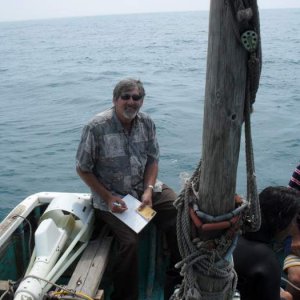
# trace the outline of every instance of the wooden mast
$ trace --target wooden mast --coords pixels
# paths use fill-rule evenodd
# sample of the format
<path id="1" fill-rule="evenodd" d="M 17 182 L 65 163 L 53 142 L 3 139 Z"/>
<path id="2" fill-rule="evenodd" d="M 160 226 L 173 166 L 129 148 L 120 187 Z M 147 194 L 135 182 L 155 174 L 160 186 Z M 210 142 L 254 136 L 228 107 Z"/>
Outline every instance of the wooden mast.
<path id="1" fill-rule="evenodd" d="M 250 105 L 255 99 L 260 73 L 260 49 L 256 50 L 260 38 L 253 29 L 259 29 L 257 6 L 255 1 L 251 2 L 251 7 L 245 7 L 243 0 L 211 0 L 210 7 L 208 47 L 204 111 L 202 151 L 202 161 L 175 202 L 178 211 L 177 220 L 178 243 L 180 252 L 183 259 L 177 264 L 185 278 L 177 295 L 183 299 L 214 299 L 227 300 L 233 297 L 236 281 L 236 274 L 233 269 L 233 265 L 230 259 L 241 221 L 246 215 L 249 222 L 249 229 L 256 230 L 260 225 L 260 219 L 255 179 L 250 124 Z M 251 202 L 248 209 L 247 202 L 243 201 L 235 208 L 236 178 L 240 147 L 241 133 L 244 117 L 246 121 L 246 131 L 245 138 L 247 142 L 246 148 L 247 168 L 247 192 Z M 241 218 L 241 213 L 245 208 L 247 213 Z"/>
<path id="2" fill-rule="evenodd" d="M 211 0 L 210 7 L 209 28 L 208 49 L 206 79 L 203 132 L 203 140 L 201 174 L 199 176 L 199 199 L 204 199 L 197 204 L 201 210 L 211 215 L 216 216 L 221 215 L 234 209 L 234 195 L 236 187 L 236 178 L 239 156 L 241 133 L 243 118 L 247 68 L 247 53 L 237 39 L 234 33 L 233 26 L 232 17 L 228 1 Z"/>
<path id="3" fill-rule="evenodd" d="M 220 216 L 234 210 L 235 204 L 234 197 L 236 189 L 236 179 L 240 148 L 241 132 L 244 116 L 244 107 L 247 73 L 247 53 L 237 39 L 234 32 L 231 11 L 227 0 L 211 0 L 210 6 L 209 29 L 205 97 L 203 130 L 201 171 L 199 175 L 198 208 L 205 213 L 214 216 Z M 223 283 L 207 275 L 199 274 L 197 280 L 202 291 L 208 291 L 221 292 L 224 288 Z M 213 231 L 198 234 L 202 240 L 210 240 L 222 235 L 224 231 Z M 228 291 L 224 292 L 218 299 L 223 300 L 228 299 Z"/>

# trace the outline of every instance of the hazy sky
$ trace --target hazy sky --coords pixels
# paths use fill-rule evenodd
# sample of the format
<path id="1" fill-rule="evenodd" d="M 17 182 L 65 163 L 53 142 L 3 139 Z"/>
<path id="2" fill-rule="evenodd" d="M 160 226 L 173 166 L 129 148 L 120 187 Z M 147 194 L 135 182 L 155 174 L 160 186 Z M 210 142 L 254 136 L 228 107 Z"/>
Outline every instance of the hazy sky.
<path id="1" fill-rule="evenodd" d="M 38 19 L 64 17 L 75 16 L 84 16 L 110 14 L 118 14 L 135 13 L 148 12 L 181 11 L 208 10 L 210 1 L 208 0 L 0 0 L 0 21 L 10 21 L 19 20 Z M 260 9 L 269 8 L 283 8 L 300 7 L 300 0 L 258 0 L 258 2 Z"/>

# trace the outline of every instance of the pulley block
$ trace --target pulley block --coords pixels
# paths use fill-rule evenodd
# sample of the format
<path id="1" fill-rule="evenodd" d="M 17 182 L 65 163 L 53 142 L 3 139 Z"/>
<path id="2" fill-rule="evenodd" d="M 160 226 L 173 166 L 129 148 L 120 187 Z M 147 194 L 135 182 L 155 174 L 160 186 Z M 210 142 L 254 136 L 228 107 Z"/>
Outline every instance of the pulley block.
<path id="1" fill-rule="evenodd" d="M 245 31 L 241 36 L 241 41 L 246 50 L 250 52 L 254 52 L 256 50 L 258 43 L 258 36 L 256 32 L 252 30 L 247 30 L 249 31 Z"/>

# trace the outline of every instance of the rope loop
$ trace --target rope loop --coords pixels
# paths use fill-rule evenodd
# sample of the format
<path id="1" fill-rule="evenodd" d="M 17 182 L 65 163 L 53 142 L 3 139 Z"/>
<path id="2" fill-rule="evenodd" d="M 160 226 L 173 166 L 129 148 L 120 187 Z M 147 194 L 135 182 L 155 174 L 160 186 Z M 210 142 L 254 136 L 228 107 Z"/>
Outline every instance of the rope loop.
<path id="1" fill-rule="evenodd" d="M 240 196 L 236 194 L 235 199 L 236 206 L 234 210 L 225 214 L 218 216 L 212 216 L 200 210 L 198 204 L 195 200 L 190 199 L 189 203 L 192 204 L 192 207 L 189 207 L 189 215 L 192 221 L 194 226 L 199 230 L 205 232 L 221 230 L 227 229 L 232 227 L 236 225 L 241 219 L 242 212 L 249 207 L 249 203 L 244 199 Z"/>

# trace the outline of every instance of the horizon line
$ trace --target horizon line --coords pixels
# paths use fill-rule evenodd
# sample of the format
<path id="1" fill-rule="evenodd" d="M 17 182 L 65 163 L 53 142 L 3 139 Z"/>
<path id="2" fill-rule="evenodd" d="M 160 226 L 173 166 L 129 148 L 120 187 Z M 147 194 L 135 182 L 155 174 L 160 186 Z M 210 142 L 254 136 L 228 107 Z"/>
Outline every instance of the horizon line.
<path id="1" fill-rule="evenodd" d="M 138 14 L 140 15 L 145 14 L 176 13 L 205 12 L 209 12 L 209 10 L 205 9 L 201 9 L 203 10 L 188 10 L 166 11 L 152 11 L 124 13 L 125 12 L 107 13 L 100 14 L 82 15 L 51 16 L 47 17 L 27 18 L 21 18 L 2 20 L 0 18 L 0 23 L 4 23 L 23 22 L 37 21 L 50 20 L 66 19 L 73 18 L 81 18 L 94 17 L 115 16 L 137 15 Z M 299 7 L 279 7 L 275 8 L 261 8 L 258 10 L 283 10 L 300 9 Z"/>

